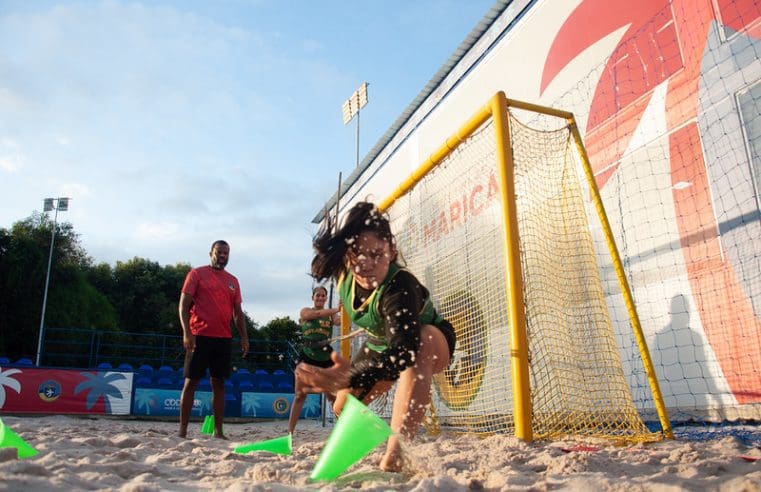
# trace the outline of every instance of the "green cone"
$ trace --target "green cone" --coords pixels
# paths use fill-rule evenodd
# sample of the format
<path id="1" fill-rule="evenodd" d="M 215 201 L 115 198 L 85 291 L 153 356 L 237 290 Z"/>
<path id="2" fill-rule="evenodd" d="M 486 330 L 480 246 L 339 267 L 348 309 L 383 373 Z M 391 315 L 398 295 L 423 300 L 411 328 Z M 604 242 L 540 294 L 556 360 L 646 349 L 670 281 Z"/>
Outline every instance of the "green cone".
<path id="1" fill-rule="evenodd" d="M 37 450 L 27 443 L 0 420 L 0 448 L 7 448 L 11 447 L 17 449 L 17 454 L 19 459 L 32 457 L 38 454 Z"/>
<path id="2" fill-rule="evenodd" d="M 234 449 L 234 453 L 244 454 L 253 451 L 265 451 L 277 454 L 288 455 L 292 454 L 292 438 L 290 433 L 288 435 L 281 437 L 240 446 Z"/>
<path id="3" fill-rule="evenodd" d="M 367 455 L 376 447 L 393 434 L 388 424 L 352 395 L 348 395 L 346 403 L 310 476 L 312 481 L 331 480 L 336 478 L 351 466 Z"/>
<path id="4" fill-rule="evenodd" d="M 205 416 L 203 424 L 201 429 L 201 433 L 211 435 L 214 433 L 214 419 L 213 415 L 208 415 L 206 416 Z"/>

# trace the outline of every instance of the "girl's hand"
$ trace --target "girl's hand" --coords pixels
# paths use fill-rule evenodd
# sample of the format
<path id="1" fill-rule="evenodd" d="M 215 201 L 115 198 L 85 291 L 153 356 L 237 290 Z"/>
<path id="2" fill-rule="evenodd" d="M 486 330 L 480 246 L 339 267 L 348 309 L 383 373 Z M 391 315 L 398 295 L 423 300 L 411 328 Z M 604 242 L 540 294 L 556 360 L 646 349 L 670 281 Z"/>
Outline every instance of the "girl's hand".
<path id="1" fill-rule="evenodd" d="M 304 392 L 337 394 L 339 390 L 344 389 L 349 387 L 350 370 L 351 367 L 350 362 L 342 358 L 336 351 L 331 354 L 334 365 L 328 368 L 323 368 L 302 363 L 298 365 L 295 372 L 295 376 L 298 380 Z"/>

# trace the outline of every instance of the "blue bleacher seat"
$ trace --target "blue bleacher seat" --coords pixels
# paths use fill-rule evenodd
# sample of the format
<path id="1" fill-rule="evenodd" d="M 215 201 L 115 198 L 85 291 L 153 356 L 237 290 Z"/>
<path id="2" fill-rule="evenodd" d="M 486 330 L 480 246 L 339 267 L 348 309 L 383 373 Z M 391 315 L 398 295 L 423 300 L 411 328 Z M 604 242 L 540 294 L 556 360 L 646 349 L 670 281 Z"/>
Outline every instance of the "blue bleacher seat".
<path id="1" fill-rule="evenodd" d="M 150 378 L 143 376 L 136 378 L 135 386 L 140 387 L 150 387 L 152 383 Z"/>
<path id="2" fill-rule="evenodd" d="M 110 363 L 106 362 L 102 362 L 97 365 L 97 369 L 102 370 L 109 370 L 113 369 L 112 365 Z"/>
<path id="3" fill-rule="evenodd" d="M 241 380 L 238 387 L 240 392 L 251 392 L 255 391 L 255 387 L 253 383 L 249 380 Z"/>
<path id="4" fill-rule="evenodd" d="M 154 380 L 163 379 L 169 379 L 173 384 L 176 380 L 176 375 L 173 369 L 169 366 L 161 366 L 152 376 Z"/>
<path id="5" fill-rule="evenodd" d="M 257 369 L 254 374 L 259 375 L 269 375 L 269 372 L 263 369 Z"/>
<path id="6" fill-rule="evenodd" d="M 32 360 L 28 358 L 19 358 L 15 363 L 15 365 L 24 366 L 33 366 L 34 364 Z"/>
<path id="7" fill-rule="evenodd" d="M 267 381 L 260 381 L 258 385 L 258 391 L 265 392 L 272 392 L 274 391 L 274 387 L 271 382 Z"/>
<path id="8" fill-rule="evenodd" d="M 293 379 L 292 374 L 289 374 L 282 370 L 274 370 L 270 379 L 270 380 L 277 389 L 283 384 L 289 385 L 292 391 L 293 388 Z"/>
<path id="9" fill-rule="evenodd" d="M 11 363 L 10 359 L 7 357 L 0 357 L 0 365 L 7 365 Z"/>
<path id="10" fill-rule="evenodd" d="M 291 393 L 294 391 L 293 385 L 291 383 L 284 381 L 282 381 L 278 383 L 277 388 L 278 392 Z"/>
<path id="11" fill-rule="evenodd" d="M 119 370 L 125 372 L 130 372 L 134 371 L 134 370 L 132 365 L 128 363 L 122 363 L 116 368 Z"/>
<path id="12" fill-rule="evenodd" d="M 175 385 L 174 381 L 170 378 L 162 377 L 157 380 L 157 386 L 165 388 L 170 387 L 174 387 Z"/>
<path id="13" fill-rule="evenodd" d="M 153 373 L 154 371 L 152 366 L 145 364 L 144 364 L 139 367 L 137 372 L 141 375 L 150 377 Z"/>
<path id="14" fill-rule="evenodd" d="M 247 369 L 243 368 L 240 368 L 235 371 L 231 373 L 231 375 L 230 380 L 235 384 L 237 384 L 250 374 L 250 373 Z"/>
<path id="15" fill-rule="evenodd" d="M 211 391 L 211 386 L 210 382 L 208 378 L 203 378 L 205 379 L 201 379 L 197 387 L 198 392 L 199 391 Z"/>

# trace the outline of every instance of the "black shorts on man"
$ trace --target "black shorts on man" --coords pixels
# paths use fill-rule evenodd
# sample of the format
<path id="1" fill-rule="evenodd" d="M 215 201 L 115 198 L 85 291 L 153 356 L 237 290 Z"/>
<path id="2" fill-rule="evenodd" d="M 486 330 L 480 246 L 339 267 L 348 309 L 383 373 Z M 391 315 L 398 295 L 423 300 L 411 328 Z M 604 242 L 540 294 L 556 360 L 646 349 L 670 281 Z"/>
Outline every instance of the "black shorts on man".
<path id="1" fill-rule="evenodd" d="M 201 379 L 205 377 L 207 368 L 211 377 L 225 379 L 229 377 L 231 365 L 231 338 L 206 337 L 198 335 L 196 338 L 195 350 L 191 352 L 186 352 L 184 364 L 184 373 L 186 378 L 193 379 Z"/>

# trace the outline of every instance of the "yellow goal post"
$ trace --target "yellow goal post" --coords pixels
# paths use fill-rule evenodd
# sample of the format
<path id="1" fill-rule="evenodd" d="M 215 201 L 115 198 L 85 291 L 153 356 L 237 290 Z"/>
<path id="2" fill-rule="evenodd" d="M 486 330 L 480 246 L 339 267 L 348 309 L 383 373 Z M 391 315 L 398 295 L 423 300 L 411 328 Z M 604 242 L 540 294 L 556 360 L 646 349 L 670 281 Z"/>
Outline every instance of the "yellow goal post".
<path id="1" fill-rule="evenodd" d="M 401 254 L 409 268 L 429 289 L 436 308 L 455 326 L 459 344 L 449 369 L 435 378 L 434 400 L 436 421 L 477 435 L 504 431 L 526 441 L 570 435 L 610 438 L 636 442 L 674 438 L 629 285 L 582 140 L 572 113 L 507 98 L 503 92 L 498 92 L 378 205 L 390 217 Z M 661 433 L 649 431 L 635 407 L 618 350 L 608 302 L 611 288 L 601 279 L 600 249 L 607 255 L 604 262 L 615 271 L 617 299 L 622 299 L 661 427 Z M 594 248 L 592 229 L 604 237 L 605 248 Z M 344 316 L 341 330 L 346 335 L 351 327 Z M 341 346 L 345 355 L 349 348 L 347 339 Z"/>

